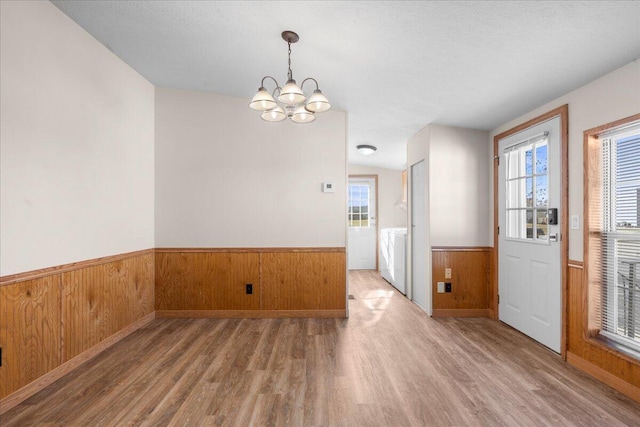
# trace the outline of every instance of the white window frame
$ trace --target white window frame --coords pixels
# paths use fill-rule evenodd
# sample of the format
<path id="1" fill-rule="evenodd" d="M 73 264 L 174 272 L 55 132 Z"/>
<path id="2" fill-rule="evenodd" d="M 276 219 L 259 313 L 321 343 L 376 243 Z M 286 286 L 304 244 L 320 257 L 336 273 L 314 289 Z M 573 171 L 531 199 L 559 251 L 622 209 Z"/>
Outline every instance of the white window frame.
<path id="1" fill-rule="evenodd" d="M 508 240 L 548 245 L 550 244 L 547 226 L 547 234 L 542 237 L 538 235 L 538 228 L 537 224 L 538 212 L 544 212 L 547 217 L 549 194 L 547 195 L 547 207 L 537 206 L 536 200 L 538 187 L 537 182 L 538 178 L 543 176 L 547 178 L 547 189 L 548 193 L 551 191 L 548 184 L 548 165 L 547 170 L 543 175 L 536 172 L 537 151 L 537 147 L 544 145 L 548 146 L 548 135 L 545 133 L 534 137 L 505 148 L 503 152 L 503 156 L 505 163 L 505 222 L 507 230 L 505 230 L 505 239 Z M 525 196 L 521 197 L 525 202 L 525 206 L 510 207 L 512 204 L 510 200 L 511 195 L 509 183 L 519 181 L 521 182 L 519 192 Z M 517 225 L 523 225 L 525 228 L 523 233 L 525 237 L 517 237 L 513 234 L 510 212 L 518 212 L 520 219 Z M 510 155 L 513 151 L 517 151 L 519 165 L 518 169 L 525 172 L 516 176 L 510 176 Z M 529 177 L 532 181 L 532 202 L 531 206 L 526 206 L 526 182 Z M 532 229 L 531 237 L 527 237 L 527 213 L 532 212 Z M 526 169 L 526 152 L 531 149 L 531 174 L 527 174 Z M 547 148 L 547 166 L 551 160 L 548 157 L 549 151 Z"/>

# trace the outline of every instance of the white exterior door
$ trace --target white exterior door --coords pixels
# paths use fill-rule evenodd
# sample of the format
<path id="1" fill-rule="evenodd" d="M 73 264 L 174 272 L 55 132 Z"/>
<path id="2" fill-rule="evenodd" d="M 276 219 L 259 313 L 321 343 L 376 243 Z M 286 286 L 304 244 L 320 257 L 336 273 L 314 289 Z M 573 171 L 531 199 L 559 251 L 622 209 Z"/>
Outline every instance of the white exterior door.
<path id="1" fill-rule="evenodd" d="M 377 268 L 376 264 L 377 244 L 376 202 L 377 198 L 376 193 L 375 178 L 350 177 L 348 189 L 348 269 L 353 270 L 369 269 L 373 270 Z"/>
<path id="2" fill-rule="evenodd" d="M 561 215 L 561 118 L 556 117 L 498 141 L 499 169 L 498 193 L 499 197 L 499 319 L 512 326 L 558 353 L 561 351 L 561 329 L 562 315 L 560 219 Z"/>

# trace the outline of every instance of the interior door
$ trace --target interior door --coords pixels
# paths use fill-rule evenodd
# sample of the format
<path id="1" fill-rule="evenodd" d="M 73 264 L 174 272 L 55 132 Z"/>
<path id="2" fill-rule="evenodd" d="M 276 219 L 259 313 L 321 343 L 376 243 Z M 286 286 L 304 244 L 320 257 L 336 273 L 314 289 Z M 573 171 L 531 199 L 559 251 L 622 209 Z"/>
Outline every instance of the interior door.
<path id="1" fill-rule="evenodd" d="M 430 287 L 427 281 L 427 230 L 426 226 L 427 222 L 426 203 L 426 178 L 425 161 L 423 160 L 411 166 L 411 261 L 411 272 L 412 270 L 411 283 L 412 288 L 411 299 L 431 316 L 431 296 Z"/>
<path id="2" fill-rule="evenodd" d="M 349 177 L 348 196 L 348 269 L 353 270 L 367 269 L 372 270 L 377 269 L 377 237 L 376 208 L 376 177 Z"/>
<path id="3" fill-rule="evenodd" d="M 498 141 L 499 167 L 499 180 L 498 184 L 499 230 L 498 242 L 499 246 L 499 319 L 512 326 L 558 353 L 561 351 L 561 329 L 562 315 L 560 219 L 561 215 L 561 120 L 556 117 Z"/>

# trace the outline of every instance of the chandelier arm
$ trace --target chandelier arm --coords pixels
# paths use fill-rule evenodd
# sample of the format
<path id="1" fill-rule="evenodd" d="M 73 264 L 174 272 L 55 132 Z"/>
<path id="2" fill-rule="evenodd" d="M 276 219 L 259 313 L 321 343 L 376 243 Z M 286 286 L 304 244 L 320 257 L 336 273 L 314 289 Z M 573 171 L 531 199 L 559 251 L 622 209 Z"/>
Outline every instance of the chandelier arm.
<path id="1" fill-rule="evenodd" d="M 310 78 L 305 78 L 302 82 L 300 86 L 301 89 L 303 89 L 303 87 L 306 81 L 311 80 L 314 82 L 315 82 L 316 88 L 317 91 L 319 88 L 319 86 L 317 80 L 313 78 L 309 77 Z"/>
<path id="2" fill-rule="evenodd" d="M 278 88 L 280 87 L 276 79 L 271 76 L 268 75 L 264 77 L 263 78 L 261 82 L 261 87 L 264 87 L 264 84 L 265 80 L 269 78 L 270 79 L 275 83 L 277 89 Z"/>

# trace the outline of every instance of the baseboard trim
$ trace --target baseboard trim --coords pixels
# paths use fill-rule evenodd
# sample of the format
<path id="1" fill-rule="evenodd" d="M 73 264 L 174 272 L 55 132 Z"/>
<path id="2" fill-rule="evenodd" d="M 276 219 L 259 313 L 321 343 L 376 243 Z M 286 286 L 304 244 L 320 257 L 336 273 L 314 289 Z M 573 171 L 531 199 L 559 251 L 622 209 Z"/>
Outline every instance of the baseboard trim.
<path id="1" fill-rule="evenodd" d="M 594 364 L 586 360 L 571 352 L 567 351 L 567 362 L 578 369 L 588 374 L 627 396 L 635 401 L 640 403 L 640 389 Z"/>
<path id="2" fill-rule="evenodd" d="M 48 386 L 115 344 L 127 336 L 146 325 L 155 319 L 155 312 L 152 312 L 144 317 L 129 325 L 92 347 L 59 366 L 0 400 L 0 416 L 25 400 Z"/>
<path id="3" fill-rule="evenodd" d="M 458 317 L 462 318 L 475 317 L 490 317 L 490 309 L 433 309 L 432 317 Z"/>
<path id="4" fill-rule="evenodd" d="M 345 309 L 337 310 L 156 310 L 156 318 L 343 318 L 347 317 L 347 313 Z"/>
<path id="5" fill-rule="evenodd" d="M 432 252 L 489 252 L 493 251 L 494 247 L 474 246 L 432 246 L 431 249 Z"/>
<path id="6" fill-rule="evenodd" d="M 200 248 L 188 247 L 173 248 L 167 247 L 162 247 L 154 249 L 156 253 L 336 253 L 342 253 L 346 252 L 346 247 L 261 247 L 249 248 L 245 247 L 231 248 L 218 248 L 204 247 Z"/>

